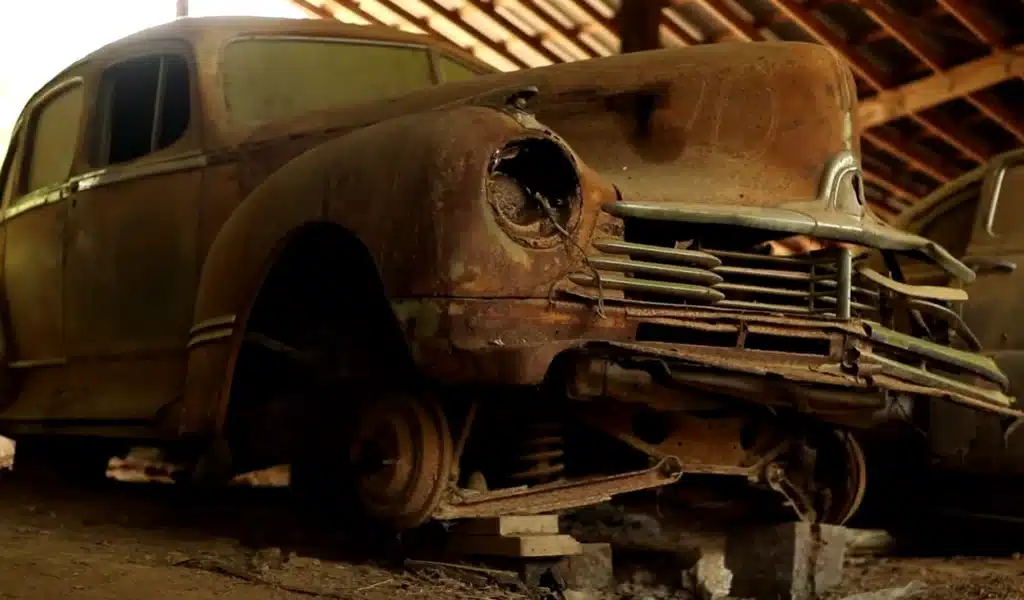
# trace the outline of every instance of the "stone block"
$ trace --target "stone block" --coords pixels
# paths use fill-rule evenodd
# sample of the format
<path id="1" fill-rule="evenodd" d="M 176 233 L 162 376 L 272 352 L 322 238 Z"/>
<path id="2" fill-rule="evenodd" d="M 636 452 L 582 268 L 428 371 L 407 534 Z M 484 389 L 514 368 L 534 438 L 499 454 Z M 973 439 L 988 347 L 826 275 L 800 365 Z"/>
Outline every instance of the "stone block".
<path id="1" fill-rule="evenodd" d="M 610 544 L 602 543 L 593 543 L 589 544 L 581 544 L 581 554 L 567 557 L 559 561 L 553 568 L 555 576 L 562 581 L 567 588 L 577 589 L 596 590 L 608 589 L 614 585 L 612 549 Z"/>
<path id="2" fill-rule="evenodd" d="M 773 527 L 744 530 L 729 535 L 726 542 L 725 565 L 732 574 L 731 597 L 779 600 L 812 600 L 838 584 L 841 580 L 847 542 L 846 530 L 842 527 L 804 523 L 792 523 Z"/>
<path id="3" fill-rule="evenodd" d="M 699 600 L 719 600 L 729 597 L 731 592 L 733 575 L 726 566 L 725 543 L 719 542 L 717 543 L 709 544 L 702 549 L 700 557 L 692 567 L 683 573 L 682 588 L 690 590 Z"/>

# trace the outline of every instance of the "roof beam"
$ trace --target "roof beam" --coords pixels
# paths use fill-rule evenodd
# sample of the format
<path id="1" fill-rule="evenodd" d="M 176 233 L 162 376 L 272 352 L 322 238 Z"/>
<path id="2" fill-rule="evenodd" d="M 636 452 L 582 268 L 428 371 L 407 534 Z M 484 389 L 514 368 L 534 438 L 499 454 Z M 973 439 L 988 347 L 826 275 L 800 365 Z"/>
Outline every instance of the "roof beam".
<path id="1" fill-rule="evenodd" d="M 801 4 L 793 0 L 769 0 L 772 4 L 820 42 L 831 46 L 845 58 L 854 72 L 870 86 L 880 92 L 892 87 L 891 77 L 858 54 L 848 43 L 826 27 L 823 21 Z M 964 154 L 980 162 L 987 158 L 987 151 L 976 139 L 961 132 L 956 124 L 945 122 L 938 117 L 921 115 L 914 111 L 906 111 L 904 115 L 910 117 L 933 135 L 949 144 Z M 917 154 L 904 146 L 901 154 L 911 156 Z M 877 0 L 855 0 L 861 4 L 874 2 Z M 921 156 L 913 164 L 926 164 Z M 942 178 L 938 180 L 941 184 L 949 179 Z M 862 130 L 869 127 L 862 122 Z"/>
<path id="2" fill-rule="evenodd" d="M 980 40 L 990 47 L 998 47 L 1002 45 L 1002 36 L 996 27 L 983 13 L 983 9 L 978 6 L 977 0 L 937 0 L 937 3 Z"/>
<path id="3" fill-rule="evenodd" d="M 457 10 L 445 8 L 434 0 L 420 0 L 429 10 L 451 22 L 477 44 L 484 46 L 519 68 L 529 68 L 528 64 L 503 46 L 496 43 L 486 36 L 481 34 L 465 24 Z M 420 17 L 399 6 L 395 0 L 375 0 L 391 12 L 429 32 L 438 33 L 430 24 L 428 17 Z M 344 5 L 351 3 L 354 0 L 339 0 Z M 449 38 L 454 45 L 461 45 L 458 40 Z"/>
<path id="4" fill-rule="evenodd" d="M 925 150 L 908 145 L 898 136 L 893 135 L 883 130 L 862 131 L 862 138 L 887 153 L 900 159 L 912 168 L 940 182 L 945 182 L 955 178 L 959 175 L 959 170 L 954 166 L 944 161 L 939 157 Z"/>
<path id="5" fill-rule="evenodd" d="M 727 28 L 732 35 L 743 41 L 758 41 L 764 39 L 755 26 L 743 19 L 730 8 L 724 0 L 696 0 L 696 2 L 706 10 L 725 27 Z"/>
<path id="6" fill-rule="evenodd" d="M 852 47 L 844 40 L 834 33 L 806 7 L 793 0 L 769 0 L 777 9 L 819 42 L 832 47 L 846 59 L 853 71 L 872 87 L 876 89 L 884 89 L 888 83 L 886 74 L 871 63 L 860 59 Z"/>
<path id="7" fill-rule="evenodd" d="M 916 201 L 918 197 L 907 189 L 897 184 L 892 182 L 888 179 L 877 174 L 869 170 L 864 173 L 865 181 L 882 189 L 892 195 L 906 200 L 910 202 Z"/>
<path id="8" fill-rule="evenodd" d="M 311 15 L 319 18 L 328 19 L 336 19 L 336 17 L 330 10 L 312 3 L 307 0 L 292 0 L 293 3 Z"/>
<path id="9" fill-rule="evenodd" d="M 861 101 L 859 111 L 861 126 L 865 128 L 873 127 L 941 104 L 956 98 L 964 96 L 1016 77 L 1024 77 L 1024 43 L 1008 50 L 1000 50 L 988 56 L 922 79 L 892 89 L 880 91 L 877 95 Z"/>
<path id="10" fill-rule="evenodd" d="M 581 52 L 587 58 L 594 58 L 599 56 L 599 54 L 580 41 L 578 36 L 579 32 L 572 31 L 550 15 L 547 11 L 532 0 L 516 0 L 516 3 L 529 11 L 537 19 L 544 23 L 544 26 L 562 38 L 571 45 L 569 46 Z"/>
<path id="11" fill-rule="evenodd" d="M 934 72 L 939 73 L 946 67 L 944 58 L 920 32 L 918 28 L 884 0 L 856 0 L 866 14 Z M 936 135 L 976 162 L 985 162 L 993 154 L 985 143 L 954 123 L 948 122 L 940 125 Z M 968 96 L 964 96 L 968 101 L 976 105 L 975 101 Z"/>
<path id="12" fill-rule="evenodd" d="M 629 53 L 655 49 L 660 46 L 660 26 L 662 18 L 662 9 L 666 0 L 622 0 L 614 21 L 619 31 L 620 53 Z"/>
<path id="13" fill-rule="evenodd" d="M 512 22 L 495 10 L 493 4 L 479 0 L 465 0 L 465 6 L 470 6 L 487 16 L 514 37 L 553 63 L 561 63 L 562 59 L 544 45 L 544 35 L 532 35 L 523 30 L 520 26 Z"/>

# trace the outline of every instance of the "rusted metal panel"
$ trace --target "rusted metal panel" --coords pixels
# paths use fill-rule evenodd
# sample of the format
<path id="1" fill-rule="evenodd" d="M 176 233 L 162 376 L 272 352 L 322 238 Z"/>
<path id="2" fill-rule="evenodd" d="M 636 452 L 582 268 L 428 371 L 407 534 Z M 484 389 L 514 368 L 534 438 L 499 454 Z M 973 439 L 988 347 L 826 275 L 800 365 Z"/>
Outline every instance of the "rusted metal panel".
<path id="1" fill-rule="evenodd" d="M 12 349 L 12 359 L 18 361 L 48 361 L 65 359 L 63 294 L 64 232 L 66 220 L 66 205 L 53 203 L 5 220 L 6 248 L 4 258 L 4 287 L 6 306 L 9 317 L 9 343 Z"/>

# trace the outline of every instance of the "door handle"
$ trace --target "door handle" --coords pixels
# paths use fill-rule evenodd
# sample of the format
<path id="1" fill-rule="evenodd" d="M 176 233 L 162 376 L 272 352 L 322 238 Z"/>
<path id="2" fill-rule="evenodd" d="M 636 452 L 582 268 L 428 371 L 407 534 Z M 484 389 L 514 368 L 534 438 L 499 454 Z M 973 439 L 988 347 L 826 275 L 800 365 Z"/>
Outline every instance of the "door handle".
<path id="1" fill-rule="evenodd" d="M 1005 274 L 1009 274 L 1015 272 L 1017 265 L 1015 262 L 1005 259 L 981 256 L 974 256 L 972 257 L 965 257 L 962 262 L 978 274 L 986 272 L 993 272 Z"/>

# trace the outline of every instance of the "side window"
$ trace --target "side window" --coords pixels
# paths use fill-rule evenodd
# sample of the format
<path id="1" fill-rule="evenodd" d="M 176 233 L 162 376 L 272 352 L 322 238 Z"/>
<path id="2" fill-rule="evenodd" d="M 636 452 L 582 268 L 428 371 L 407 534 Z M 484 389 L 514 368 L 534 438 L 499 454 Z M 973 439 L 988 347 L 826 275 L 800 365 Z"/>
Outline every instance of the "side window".
<path id="1" fill-rule="evenodd" d="M 1018 239 L 1023 232 L 1019 225 L 1024 217 L 1024 163 L 1018 163 L 1009 167 L 1004 174 L 999 194 L 998 203 L 993 224 L 993 231 L 999 236 L 1012 236 Z"/>
<path id="2" fill-rule="evenodd" d="M 98 125 L 92 160 L 94 166 L 112 165 L 131 161 L 171 146 L 183 136 L 188 126 L 191 114 L 191 98 L 189 80 L 189 65 L 183 57 L 175 54 L 165 54 L 132 59 L 112 66 L 104 74 L 101 84 Z"/>
<path id="3" fill-rule="evenodd" d="M 20 166 L 19 190 L 13 196 L 18 197 L 38 189 L 63 182 L 69 177 L 73 161 L 77 150 L 79 129 L 84 107 L 83 87 L 77 84 L 60 92 L 35 108 L 29 119 L 26 138 L 24 162 Z"/>
<path id="4" fill-rule="evenodd" d="M 281 38 L 236 39 L 225 47 L 221 65 L 222 81 L 225 103 L 232 120 L 249 126 L 290 118 L 305 113 L 392 97 L 432 84 L 430 60 L 425 48 L 419 47 L 339 40 Z"/>
<path id="5" fill-rule="evenodd" d="M 440 74 L 441 72 L 443 82 L 451 82 L 464 80 L 474 78 L 482 74 L 477 72 L 460 62 L 442 55 L 439 59 Z"/>

